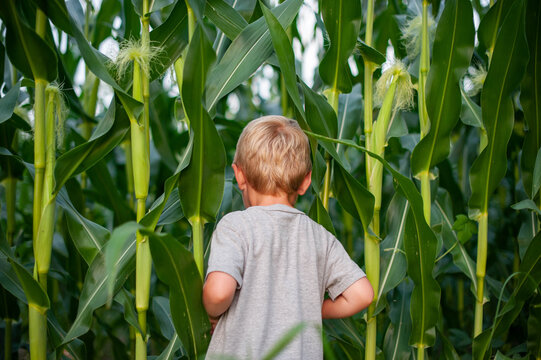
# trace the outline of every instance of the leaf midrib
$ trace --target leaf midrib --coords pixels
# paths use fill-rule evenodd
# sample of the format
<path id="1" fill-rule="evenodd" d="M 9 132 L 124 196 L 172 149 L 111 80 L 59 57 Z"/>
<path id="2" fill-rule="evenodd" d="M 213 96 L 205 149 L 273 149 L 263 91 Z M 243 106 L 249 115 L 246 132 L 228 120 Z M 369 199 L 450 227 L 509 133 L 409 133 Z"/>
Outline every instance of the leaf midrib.
<path id="1" fill-rule="evenodd" d="M 186 313 L 188 320 L 189 326 L 189 330 L 192 336 L 191 337 L 194 348 L 194 351 L 197 357 L 198 350 L 197 349 L 196 339 L 193 327 L 193 322 L 191 314 L 189 310 L 190 309 L 189 305 L 186 301 L 187 297 L 186 293 L 180 272 L 174 257 L 171 254 L 168 247 L 164 246 L 165 253 L 168 257 L 170 262 L 173 266 L 174 270 L 174 274 L 179 285 L 179 287 L 182 293 L 182 297 L 186 307 Z M 160 241 L 160 244 L 164 245 L 162 241 Z"/>
<path id="2" fill-rule="evenodd" d="M 438 114 L 434 123 L 436 125 L 434 130 L 434 135 L 431 140 L 432 140 L 429 153 L 427 157 L 427 162 L 424 170 L 429 170 L 431 165 L 434 153 L 435 144 L 438 137 L 441 122 L 443 107 L 446 97 L 442 95 L 440 103 L 439 101 Z M 456 2 L 453 31 L 451 44 L 450 48 L 450 52 L 449 61 L 447 62 L 447 66 L 443 89 L 445 93 L 447 89 L 447 85 L 449 81 L 451 64 L 453 63 L 454 55 L 454 48 L 456 40 L 457 25 L 458 15 L 458 0 Z"/>
<path id="3" fill-rule="evenodd" d="M 408 201 L 405 202 L 402 218 L 400 224 L 399 229 L 393 249 L 393 254 L 392 252 L 391 260 L 388 265 L 386 270 L 385 275 L 382 280 L 379 289 L 379 293 L 377 299 L 377 303 L 380 301 L 382 293 L 390 273 L 390 270 L 394 261 L 398 248 L 398 244 L 404 230 L 405 226 L 406 217 L 409 205 Z"/>

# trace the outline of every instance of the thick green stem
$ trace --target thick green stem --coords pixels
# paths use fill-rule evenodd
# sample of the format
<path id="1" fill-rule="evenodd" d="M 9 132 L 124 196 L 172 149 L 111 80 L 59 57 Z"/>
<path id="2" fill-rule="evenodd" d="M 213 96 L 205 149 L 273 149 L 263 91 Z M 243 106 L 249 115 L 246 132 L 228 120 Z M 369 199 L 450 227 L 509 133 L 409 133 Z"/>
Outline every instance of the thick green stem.
<path id="1" fill-rule="evenodd" d="M 37 78 L 35 85 L 35 97 L 34 112 L 35 116 L 34 125 L 34 166 L 35 170 L 34 189 L 33 216 L 33 225 L 34 243 L 37 238 L 42 211 L 43 187 L 46 158 L 46 147 L 45 124 L 45 89 L 47 85 L 46 81 Z"/>
<path id="2" fill-rule="evenodd" d="M 146 359 L 146 335 L 147 331 L 146 324 L 146 315 L 149 305 L 150 283 L 152 262 L 149 245 L 148 238 L 137 232 L 136 239 L 136 307 L 138 314 L 139 324 L 141 328 L 143 335 L 136 331 L 136 359 Z M 144 216 L 146 211 L 145 206 L 145 199 L 137 199 L 137 221 L 140 221 Z"/>
<path id="3" fill-rule="evenodd" d="M 34 165 L 35 169 L 34 184 L 33 217 L 33 244 L 34 256 L 36 259 L 34 269 L 34 277 L 42 282 L 46 282 L 46 276 L 45 280 L 39 279 L 38 272 L 38 264 L 37 255 L 41 254 L 38 245 L 38 235 L 43 207 L 44 185 L 44 180 L 46 161 L 46 137 L 45 128 L 46 106 L 45 90 L 47 86 L 47 80 L 35 77 L 34 130 Z M 29 304 L 29 326 L 30 352 L 31 360 L 45 360 L 47 351 L 47 320 L 45 311 L 41 311 Z M 36 32 L 40 37 L 44 38 L 46 30 L 47 19 L 44 13 L 39 9 L 37 9 L 35 26 Z"/>
<path id="4" fill-rule="evenodd" d="M 203 279 L 204 275 L 204 221 L 199 217 L 193 217 L 189 220 L 192 226 L 192 236 L 194 256 L 195 262 L 200 274 Z"/>
<path id="5" fill-rule="evenodd" d="M 332 165 L 330 156 L 327 154 L 325 155 L 326 163 L 326 169 L 323 187 L 322 192 L 322 202 L 325 209 L 328 210 L 329 199 L 331 192 L 331 177 Z M 327 98 L 329 103 L 332 107 L 338 116 L 339 93 L 340 94 L 339 90 L 335 87 L 334 87 L 327 90 Z"/>
<path id="6" fill-rule="evenodd" d="M 415 360 L 424 360 L 425 350 L 425 346 L 423 345 L 419 345 L 417 348 L 417 359 Z"/>
<path id="7" fill-rule="evenodd" d="M 368 150 L 372 150 L 371 140 L 373 128 L 373 81 L 374 63 L 364 57 L 364 124 L 365 146 Z M 374 8 L 375 0 L 369 0 L 367 3 L 367 18 L 365 34 L 365 42 L 368 46 L 372 46 L 372 39 L 374 16 Z M 372 158 L 366 154 L 365 159 L 366 177 L 369 179 L 372 167 Z M 374 354 L 375 352 L 375 342 L 374 345 Z"/>
<path id="8" fill-rule="evenodd" d="M 149 145 L 150 141 L 149 126 L 149 77 L 136 62 L 134 68 L 133 94 L 136 99 L 143 102 L 142 122 L 131 121 L 131 125 L 133 166 L 135 194 L 137 201 L 137 219 L 138 223 L 145 215 L 150 173 Z M 137 231 L 136 240 L 136 307 L 138 314 L 138 318 L 142 333 L 136 332 L 136 359 L 147 359 L 147 327 L 146 314 L 149 306 L 150 286 L 152 263 L 148 239 Z M 143 0 L 143 14 L 141 18 L 142 28 L 141 42 L 143 47 L 150 48 L 149 27 L 149 5 L 148 0 Z"/>
<path id="9" fill-rule="evenodd" d="M 46 313 L 35 307 L 36 306 L 29 305 L 29 311 L 28 315 L 29 319 L 29 327 L 30 349 L 30 354 L 31 360 L 46 360 L 47 358 L 46 354 L 47 350 L 47 320 Z"/>
<path id="10" fill-rule="evenodd" d="M 54 92 L 50 91 L 48 95 L 46 110 L 46 164 L 44 176 L 43 193 L 42 205 L 43 207 L 36 243 L 35 256 L 39 281 L 43 288 L 47 290 L 47 275 L 50 267 L 52 247 L 52 242 L 54 230 L 55 210 L 55 198 L 53 193 L 54 187 L 54 171 L 56 156 L 55 127 L 55 100 L 56 96 Z"/>
<path id="11" fill-rule="evenodd" d="M 488 214 L 485 210 L 479 217 L 478 221 L 479 225 L 478 238 L 477 261 L 476 274 L 478 282 L 477 293 L 474 322 L 474 337 L 480 334 L 483 329 L 483 315 L 484 293 L 484 280 L 486 272 L 487 253 L 488 233 Z"/>

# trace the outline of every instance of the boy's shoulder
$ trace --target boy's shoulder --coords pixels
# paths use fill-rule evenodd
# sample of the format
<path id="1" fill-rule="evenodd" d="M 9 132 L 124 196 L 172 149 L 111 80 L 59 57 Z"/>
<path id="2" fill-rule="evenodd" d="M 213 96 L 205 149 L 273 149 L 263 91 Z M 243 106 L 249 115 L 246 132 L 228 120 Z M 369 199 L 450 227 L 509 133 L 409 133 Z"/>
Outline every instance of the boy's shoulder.
<path id="1" fill-rule="evenodd" d="M 264 220 L 267 220 L 269 216 L 276 218 L 279 222 L 281 217 L 300 216 L 303 223 L 308 224 L 314 230 L 328 238 L 337 238 L 333 234 L 324 227 L 302 211 L 293 207 L 279 204 L 268 206 L 253 206 L 243 210 L 238 210 L 225 214 L 218 222 L 217 227 L 228 227 L 234 230 L 238 230 L 242 226 L 256 227 L 261 224 L 265 224 Z M 284 222 L 284 227 L 288 222 Z"/>

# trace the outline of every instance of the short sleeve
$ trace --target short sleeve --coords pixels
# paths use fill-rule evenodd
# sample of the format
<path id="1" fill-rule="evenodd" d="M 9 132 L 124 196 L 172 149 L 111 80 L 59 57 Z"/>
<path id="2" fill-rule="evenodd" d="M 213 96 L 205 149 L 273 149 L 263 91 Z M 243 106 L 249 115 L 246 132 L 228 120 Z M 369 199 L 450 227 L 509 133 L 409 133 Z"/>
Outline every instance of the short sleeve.
<path id="1" fill-rule="evenodd" d="M 231 225 L 222 219 L 218 224 L 212 236 L 211 241 L 210 255 L 208 263 L 207 276 L 212 272 L 217 271 L 223 272 L 232 276 L 237 282 L 239 289 L 242 285 L 244 263 L 245 255 L 239 234 L 235 231 Z"/>
<path id="2" fill-rule="evenodd" d="M 340 242 L 336 238 L 332 237 L 327 256 L 325 275 L 325 287 L 328 292 L 330 297 L 333 301 L 356 281 L 366 276 L 362 269 L 351 259 Z"/>

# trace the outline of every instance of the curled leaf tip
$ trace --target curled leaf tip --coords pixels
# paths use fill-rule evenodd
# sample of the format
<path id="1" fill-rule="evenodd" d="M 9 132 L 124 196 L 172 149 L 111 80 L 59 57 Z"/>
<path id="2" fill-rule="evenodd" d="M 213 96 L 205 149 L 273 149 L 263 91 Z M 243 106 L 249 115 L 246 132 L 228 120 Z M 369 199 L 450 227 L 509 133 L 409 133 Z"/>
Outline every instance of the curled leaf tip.
<path id="1" fill-rule="evenodd" d="M 392 84 L 396 82 L 396 91 L 394 96 L 393 107 L 393 111 L 409 109 L 413 104 L 414 87 L 411 81 L 411 78 L 404 64 L 397 59 L 388 69 L 384 71 L 376 83 L 375 101 L 380 107 L 383 102 L 385 95 Z"/>
<path id="2" fill-rule="evenodd" d="M 417 15 L 417 16 L 409 18 L 404 26 L 401 27 L 402 36 L 403 44 L 405 48 L 409 58 L 413 58 L 417 57 L 420 53 L 421 49 L 422 27 L 422 18 L 421 14 Z M 429 43 L 433 40 L 436 28 L 434 18 L 430 15 L 428 15 L 428 29 Z"/>

